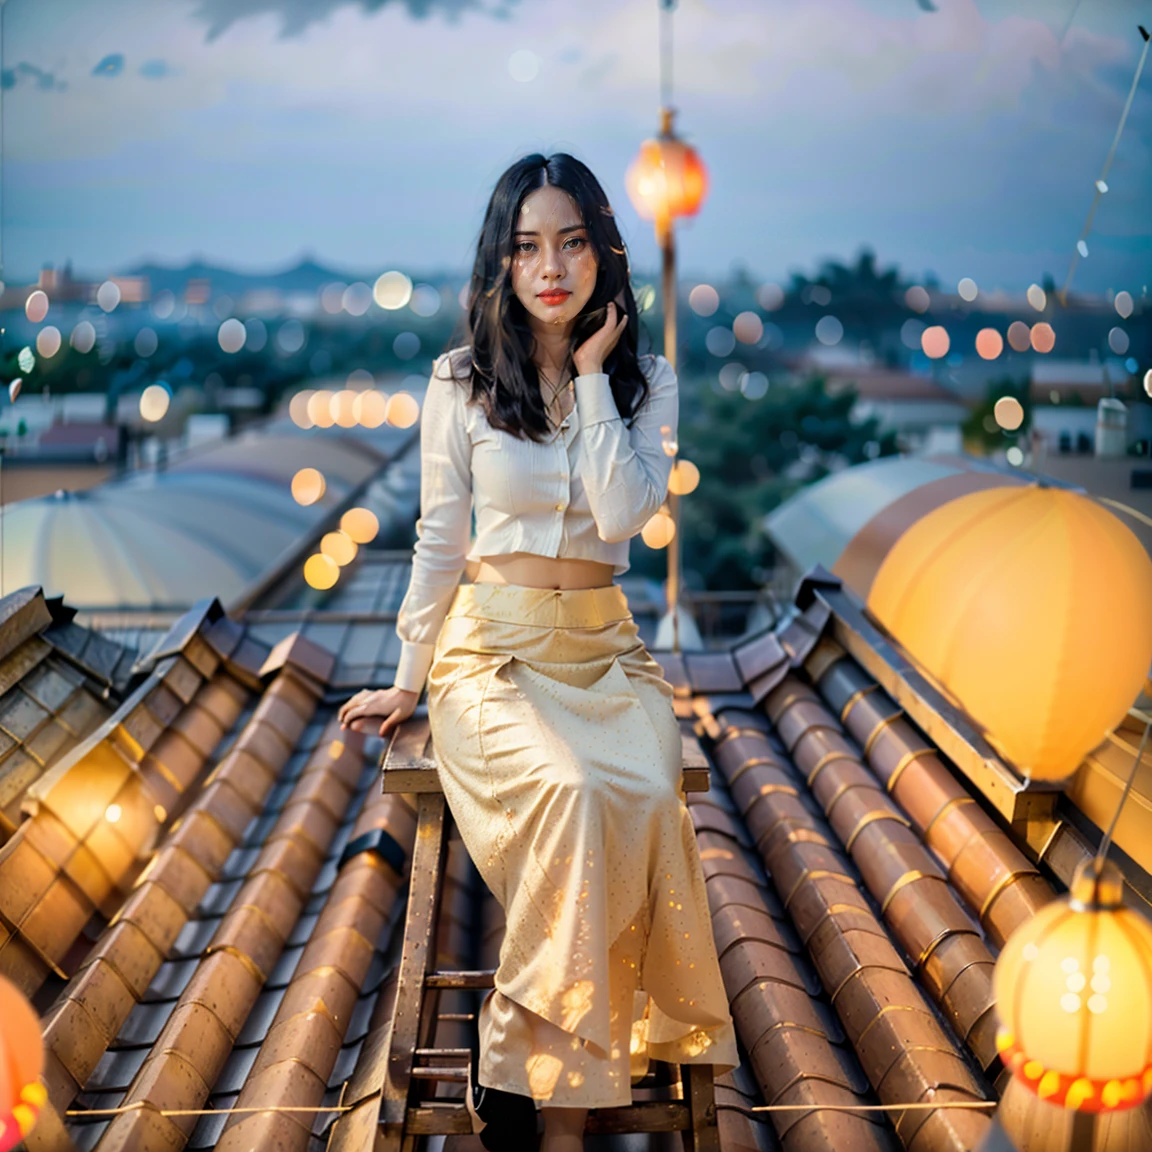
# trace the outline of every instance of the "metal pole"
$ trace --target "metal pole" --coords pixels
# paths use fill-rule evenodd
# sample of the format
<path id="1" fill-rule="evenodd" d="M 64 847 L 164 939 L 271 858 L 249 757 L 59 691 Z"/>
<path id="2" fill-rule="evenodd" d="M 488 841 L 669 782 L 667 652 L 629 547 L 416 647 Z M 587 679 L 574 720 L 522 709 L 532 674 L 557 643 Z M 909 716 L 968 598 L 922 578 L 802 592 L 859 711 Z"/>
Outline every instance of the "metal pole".
<path id="1" fill-rule="evenodd" d="M 662 279 L 664 322 L 664 356 L 675 372 L 677 363 L 676 351 L 677 343 L 676 312 L 675 249 L 674 232 L 670 218 L 657 221 L 657 234 L 662 253 Z M 680 596 L 680 559 L 679 496 L 669 492 L 667 501 L 674 526 L 674 534 L 667 549 L 667 606 L 672 618 L 674 653 L 680 653 L 678 604 Z"/>

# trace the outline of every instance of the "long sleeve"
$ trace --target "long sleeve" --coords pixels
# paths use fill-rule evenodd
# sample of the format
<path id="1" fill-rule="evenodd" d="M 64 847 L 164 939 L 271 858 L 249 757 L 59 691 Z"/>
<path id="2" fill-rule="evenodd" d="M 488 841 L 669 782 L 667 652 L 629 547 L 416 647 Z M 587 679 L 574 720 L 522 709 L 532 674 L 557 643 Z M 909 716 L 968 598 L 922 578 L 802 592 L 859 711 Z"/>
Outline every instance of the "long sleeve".
<path id="1" fill-rule="evenodd" d="M 436 361 L 424 401 L 420 427 L 421 470 L 420 516 L 415 527 L 417 536 L 409 586 L 397 616 L 396 632 L 401 642 L 401 652 L 394 683 L 399 688 L 421 692 L 432 662 L 434 645 L 465 567 L 471 532 L 472 491 L 471 478 L 471 444 L 466 427 L 463 386 L 451 377 L 450 362 L 446 357 Z"/>
<path id="2" fill-rule="evenodd" d="M 575 379 L 575 394 L 584 446 L 581 467 L 581 476 L 599 536 L 607 543 L 624 541 L 637 534 L 664 502 L 673 461 L 663 449 L 664 438 L 676 439 L 678 427 L 678 382 L 673 368 L 662 356 L 658 356 L 646 399 L 631 428 L 626 427 L 618 411 L 606 373 L 583 375 Z M 671 433 L 660 432 L 665 425 Z"/>

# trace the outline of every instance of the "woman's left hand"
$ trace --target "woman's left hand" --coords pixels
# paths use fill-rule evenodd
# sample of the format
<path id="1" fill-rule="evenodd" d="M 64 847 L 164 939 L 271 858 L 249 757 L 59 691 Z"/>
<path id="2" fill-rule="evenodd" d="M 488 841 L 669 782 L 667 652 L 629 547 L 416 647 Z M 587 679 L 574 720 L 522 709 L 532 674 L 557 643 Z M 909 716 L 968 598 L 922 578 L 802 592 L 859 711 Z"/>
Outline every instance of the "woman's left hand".
<path id="1" fill-rule="evenodd" d="M 608 303 L 605 324 L 584 341 L 574 354 L 573 361 L 578 375 L 585 375 L 603 372 L 603 363 L 616 345 L 628 320 L 628 316 L 614 301 Z M 621 311 L 623 314 L 618 323 L 616 318 Z"/>

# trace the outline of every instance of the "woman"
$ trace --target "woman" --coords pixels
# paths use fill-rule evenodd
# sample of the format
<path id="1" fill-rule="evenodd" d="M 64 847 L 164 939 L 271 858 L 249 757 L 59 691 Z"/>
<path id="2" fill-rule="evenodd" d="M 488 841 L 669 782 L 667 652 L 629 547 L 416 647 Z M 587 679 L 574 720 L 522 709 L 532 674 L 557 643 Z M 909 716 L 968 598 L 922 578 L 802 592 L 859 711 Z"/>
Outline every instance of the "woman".
<path id="1" fill-rule="evenodd" d="M 670 687 L 642 642 L 615 576 L 627 571 L 629 541 L 661 506 L 666 493 L 678 416 L 677 376 L 662 356 L 637 357 L 637 314 L 624 245 L 600 183 L 578 159 L 560 154 L 526 156 L 501 175 L 488 206 L 471 279 L 466 344 L 437 360 L 423 406 L 421 508 L 411 580 L 396 623 L 403 647 L 393 688 L 358 693 L 340 709 L 341 724 L 363 731 L 379 717 L 382 737 L 412 714 L 424 683 L 440 781 L 463 841 L 508 921 L 494 987 L 479 1015 L 480 1056 L 468 1105 L 486 1148 L 533 1147 L 536 1099 L 544 1113 L 544 1152 L 579 1150 L 588 1108 L 630 1103 L 633 1064 L 641 1075 L 649 1058 L 714 1064 L 722 1072 L 739 1061 L 719 968 L 694 832 L 680 789 L 683 750 Z M 472 584 L 459 584 L 468 561 L 478 562 Z"/>

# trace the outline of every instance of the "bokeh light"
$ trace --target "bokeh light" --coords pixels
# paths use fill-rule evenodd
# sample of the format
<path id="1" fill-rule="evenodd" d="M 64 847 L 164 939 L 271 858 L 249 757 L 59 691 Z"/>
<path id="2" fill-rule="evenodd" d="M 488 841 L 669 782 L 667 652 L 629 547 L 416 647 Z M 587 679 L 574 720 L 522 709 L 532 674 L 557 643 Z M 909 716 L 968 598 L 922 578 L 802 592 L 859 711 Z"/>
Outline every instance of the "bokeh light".
<path id="1" fill-rule="evenodd" d="M 1114 306 L 1117 312 L 1122 319 L 1126 319 L 1131 316 L 1134 308 L 1134 303 L 1133 298 L 1129 292 L 1122 291 L 1116 294 L 1114 301 Z"/>
<path id="2" fill-rule="evenodd" d="M 677 459 L 672 468 L 669 479 L 668 490 L 677 495 L 688 495 L 697 488 L 700 478 L 699 470 L 696 465 L 685 459 Z"/>
<path id="3" fill-rule="evenodd" d="M 394 394 L 388 399 L 386 416 L 388 424 L 402 429 L 414 425 L 419 417 L 419 405 L 415 398 L 408 393 L 402 391 Z"/>
<path id="4" fill-rule="evenodd" d="M 771 282 L 763 284 L 757 291 L 756 297 L 758 305 L 766 311 L 774 311 L 783 306 L 785 299 L 784 289 L 779 285 Z"/>
<path id="5" fill-rule="evenodd" d="M 1126 331 L 1117 326 L 1110 329 L 1108 336 L 1108 345 L 1112 352 L 1121 356 L 1127 353 L 1130 342 L 1129 337 Z M 46 355 L 42 351 L 40 355 Z"/>
<path id="6" fill-rule="evenodd" d="M 960 280 L 957 287 L 958 295 L 967 302 L 971 302 L 975 300 L 978 294 L 978 287 L 973 279 L 966 277 Z"/>
<path id="7" fill-rule="evenodd" d="M 641 536 L 644 543 L 650 548 L 657 550 L 667 547 L 675 535 L 676 529 L 675 523 L 672 517 L 664 511 L 659 511 L 648 520 L 642 529 Z"/>
<path id="8" fill-rule="evenodd" d="M 373 295 L 377 305 L 386 310 L 397 310 L 406 306 L 412 297 L 413 285 L 408 276 L 401 272 L 393 270 L 383 273 L 376 281 L 373 288 Z"/>
<path id="9" fill-rule="evenodd" d="M 747 344 L 755 344 L 762 338 L 764 330 L 764 325 L 757 313 L 750 311 L 745 311 L 738 314 L 732 323 L 733 334 L 738 341 Z"/>
<path id="10" fill-rule="evenodd" d="M 1023 464 L 1024 459 L 1024 455 L 1021 449 L 1016 445 L 1011 445 L 1006 452 L 1006 458 L 1008 463 L 1014 467 L 1018 467 Z"/>
<path id="11" fill-rule="evenodd" d="M 25 303 L 25 311 L 27 319 L 32 323 L 37 324 L 45 320 L 49 307 L 49 300 L 47 294 L 42 290 L 37 289 L 30 294 Z"/>
<path id="12" fill-rule="evenodd" d="M 1020 428 L 1024 418 L 1024 410 L 1019 400 L 1013 396 L 1002 396 L 995 403 L 993 413 L 997 426 L 1006 431 L 1015 431 Z"/>
<path id="13" fill-rule="evenodd" d="M 35 366 L 36 362 L 35 354 L 30 346 L 24 346 L 17 355 L 17 362 L 19 370 L 26 375 L 30 373 Z"/>
<path id="14" fill-rule="evenodd" d="M 244 322 L 246 337 L 244 346 L 251 352 L 260 352 L 265 348 L 268 339 L 267 328 L 263 321 L 253 316 Z"/>
<path id="15" fill-rule="evenodd" d="M 719 295 L 716 289 L 711 285 L 705 283 L 696 285 L 690 292 L 688 299 L 689 305 L 696 314 L 702 317 L 707 317 L 713 315 L 719 307 Z"/>
<path id="16" fill-rule="evenodd" d="M 340 529 L 353 541 L 359 545 L 364 545 L 373 541 L 379 533 L 379 520 L 371 510 L 361 507 L 355 507 L 346 511 L 342 516 L 340 522 Z"/>
<path id="17" fill-rule="evenodd" d="M 837 317 L 830 315 L 826 315 L 819 320 L 815 327 L 815 334 L 820 343 L 829 346 L 834 346 L 840 342 L 844 333 L 843 325 Z"/>
<path id="18" fill-rule="evenodd" d="M 673 437 L 671 425 L 663 425 L 660 429 L 662 438 L 661 443 L 662 449 L 667 456 L 674 457 L 677 455 L 679 448 L 678 440 Z"/>
<path id="19" fill-rule="evenodd" d="M 141 394 L 139 405 L 140 414 L 143 419 L 150 422 L 157 422 L 165 416 L 169 408 L 171 399 L 169 391 L 163 384 L 155 383 L 146 387 Z"/>
<path id="20" fill-rule="evenodd" d="M 926 326 L 920 319 L 909 318 L 901 325 L 901 341 L 906 347 L 915 350 L 921 350 L 921 338 Z"/>
<path id="21" fill-rule="evenodd" d="M 137 332 L 133 342 L 134 350 L 139 357 L 147 359 L 157 351 L 159 341 L 157 334 L 153 328 L 145 326 Z"/>
<path id="22" fill-rule="evenodd" d="M 1082 258 L 1087 258 L 1089 254 L 1089 250 L 1085 241 L 1081 239 L 1077 243 L 1077 251 Z"/>
<path id="23" fill-rule="evenodd" d="M 306 582 L 310 587 L 319 590 L 326 590 L 331 588 L 338 582 L 340 570 L 339 565 L 330 557 L 321 553 L 317 553 L 309 557 L 304 564 L 303 574 Z"/>
<path id="24" fill-rule="evenodd" d="M 723 358 L 729 356 L 735 348 L 736 339 L 732 330 L 728 327 L 716 326 L 710 329 L 706 335 L 705 340 L 706 347 L 710 354 L 718 358 Z"/>
<path id="25" fill-rule="evenodd" d="M 349 285 L 343 293 L 342 304 L 344 311 L 353 316 L 359 317 L 364 315 L 372 303 L 373 293 L 367 284 L 362 282 L 356 282 Z"/>
<path id="26" fill-rule="evenodd" d="M 298 319 L 293 318 L 285 321 L 278 330 L 275 341 L 277 347 L 283 354 L 292 355 L 298 352 L 303 348 L 306 341 L 306 335 L 303 325 Z"/>
<path id="27" fill-rule="evenodd" d="M 171 317 L 175 312 L 176 300 L 174 293 L 168 289 L 162 289 L 152 298 L 151 305 L 152 312 L 158 319 L 165 320 Z"/>
<path id="28" fill-rule="evenodd" d="M 235 318 L 229 318 L 222 322 L 218 331 L 218 342 L 222 351 L 228 354 L 235 354 L 242 350 L 247 336 L 246 328 L 240 320 Z"/>
<path id="29" fill-rule="evenodd" d="M 52 358 L 60 349 L 62 342 L 62 337 L 58 328 L 52 325 L 47 325 L 37 334 L 36 345 L 37 354 L 44 359 Z"/>
<path id="30" fill-rule="evenodd" d="M 357 397 L 357 393 L 348 389 L 337 391 L 330 399 L 330 411 L 333 423 L 344 428 L 350 428 L 355 426 L 357 422 L 354 407 Z"/>
<path id="31" fill-rule="evenodd" d="M 347 566 L 356 557 L 358 550 L 357 544 L 343 531 L 328 532 L 323 536 L 320 545 L 321 553 L 331 558 L 341 567 Z"/>
<path id="32" fill-rule="evenodd" d="M 928 292 L 922 286 L 914 285 L 907 289 L 905 296 L 905 302 L 908 308 L 919 313 L 925 313 L 930 306 L 930 298 Z"/>
<path id="33" fill-rule="evenodd" d="M 9 401 L 14 404 L 21 393 L 23 382 L 21 378 L 17 377 L 10 382 L 8 388 Z"/>
<path id="34" fill-rule="evenodd" d="M 1033 282 L 1028 289 L 1026 295 L 1029 304 L 1037 311 L 1043 311 L 1046 306 L 1047 298 L 1045 291 L 1038 285 Z"/>
<path id="35" fill-rule="evenodd" d="M 1152 399 L 1152 368 L 1146 371 L 1144 378 L 1144 389 L 1147 395 Z"/>
<path id="36" fill-rule="evenodd" d="M 425 282 L 414 287 L 409 306 L 414 314 L 425 318 L 433 316 L 439 311 L 442 302 L 439 290 Z"/>
<path id="37" fill-rule="evenodd" d="M 950 339 L 945 327 L 936 325 L 925 329 L 921 335 L 921 347 L 926 356 L 932 359 L 938 359 L 947 355 L 950 347 Z"/>
<path id="38" fill-rule="evenodd" d="M 976 335 L 975 347 L 978 354 L 982 359 L 993 360 L 1000 356 L 1003 350 L 1004 344 L 1003 338 L 997 330 L 992 328 L 984 328 Z"/>
<path id="39" fill-rule="evenodd" d="M 326 483 L 322 474 L 316 468 L 306 467 L 297 471 L 291 480 L 291 494 L 298 504 L 305 506 L 310 506 L 322 498 L 326 490 Z"/>
<path id="40" fill-rule="evenodd" d="M 1031 330 L 1027 324 L 1021 321 L 1014 321 L 1009 327 L 1007 333 L 1007 341 L 1011 348 L 1018 352 L 1028 351 L 1031 347 Z"/>
<path id="41" fill-rule="evenodd" d="M 335 421 L 332 413 L 331 404 L 333 393 L 328 390 L 321 389 L 314 392 L 309 396 L 307 403 L 307 415 L 311 422 L 312 426 L 323 428 L 331 428 Z"/>
<path id="42" fill-rule="evenodd" d="M 741 394 L 748 400 L 759 400 L 767 394 L 769 383 L 768 377 L 764 373 L 757 371 L 752 371 L 742 375 L 739 386 Z"/>
<path id="43" fill-rule="evenodd" d="M 353 414 L 357 422 L 365 428 L 377 428 L 384 424 L 387 416 L 387 405 L 388 397 L 383 393 L 374 389 L 367 389 L 356 394 L 353 406 Z"/>
<path id="44" fill-rule="evenodd" d="M 1052 326 L 1045 322 L 1039 322 L 1031 327 L 1030 340 L 1032 348 L 1039 353 L 1048 353 L 1053 350 L 1055 342 L 1055 335 Z"/>
<path id="45" fill-rule="evenodd" d="M 651 284 L 645 284 L 640 286 L 638 291 L 635 294 L 636 305 L 639 312 L 643 313 L 649 310 L 654 306 L 656 298 L 656 292 L 655 287 Z"/>
<path id="46" fill-rule="evenodd" d="M 737 362 L 729 362 L 721 368 L 718 375 L 721 386 L 727 391 L 735 392 L 739 389 L 741 378 L 747 373 L 744 365 Z"/>
<path id="47" fill-rule="evenodd" d="M 295 425 L 300 428 L 306 430 L 314 427 L 314 422 L 309 414 L 308 409 L 309 400 L 313 394 L 312 390 L 300 390 L 293 395 L 289 403 L 289 415 Z"/>
<path id="48" fill-rule="evenodd" d="M 333 315 L 339 314 L 343 309 L 344 293 L 347 286 L 342 280 L 325 285 L 320 293 L 320 303 L 323 310 L 327 313 Z"/>
<path id="49" fill-rule="evenodd" d="M 121 299 L 121 293 L 119 287 L 112 280 L 103 282 L 99 287 L 96 296 L 97 303 L 104 312 L 110 313 L 117 307 Z"/>
<path id="50" fill-rule="evenodd" d="M 73 328 L 70 338 L 70 343 L 74 350 L 82 354 L 90 353 L 96 342 L 96 330 L 90 321 L 82 320 Z"/>
<path id="51" fill-rule="evenodd" d="M 393 341 L 393 351 L 397 358 L 404 361 L 410 360 L 420 353 L 421 343 L 419 336 L 415 333 L 410 331 L 405 331 L 398 334 Z"/>
<path id="52" fill-rule="evenodd" d="M 358 389 L 374 386 L 375 379 L 371 372 L 363 368 L 357 368 L 350 371 L 346 379 L 346 386 L 351 389 Z"/>

